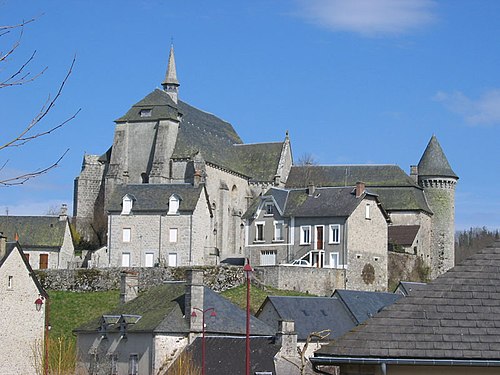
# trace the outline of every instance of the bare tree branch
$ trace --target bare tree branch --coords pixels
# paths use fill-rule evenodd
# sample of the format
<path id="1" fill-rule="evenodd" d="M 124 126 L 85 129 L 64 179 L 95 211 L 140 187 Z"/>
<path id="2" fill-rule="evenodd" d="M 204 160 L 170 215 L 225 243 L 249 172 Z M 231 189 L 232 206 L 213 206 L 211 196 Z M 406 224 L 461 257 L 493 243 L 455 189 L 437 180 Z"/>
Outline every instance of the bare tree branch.
<path id="1" fill-rule="evenodd" d="M 23 174 L 18 176 L 12 177 L 6 179 L 0 180 L 0 186 L 8 186 L 21 185 L 30 180 L 41 175 L 45 174 L 51 170 L 57 167 L 69 150 L 70 149 L 66 149 L 66 150 L 54 163 L 47 167 Z M 6 163 L 1 167 L 3 168 L 8 163 Z"/>

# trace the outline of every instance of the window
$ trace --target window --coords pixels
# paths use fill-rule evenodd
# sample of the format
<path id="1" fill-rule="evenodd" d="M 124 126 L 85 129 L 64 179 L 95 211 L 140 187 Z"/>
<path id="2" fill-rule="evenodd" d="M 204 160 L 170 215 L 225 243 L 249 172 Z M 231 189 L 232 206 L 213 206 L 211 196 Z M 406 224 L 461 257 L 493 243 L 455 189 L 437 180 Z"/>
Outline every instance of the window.
<path id="1" fill-rule="evenodd" d="M 168 256 L 168 266 L 173 267 L 177 266 L 177 254 L 175 253 L 169 253 Z"/>
<path id="2" fill-rule="evenodd" d="M 131 240 L 131 228 L 123 228 L 122 237 L 122 241 L 125 242 L 130 242 Z"/>
<path id="3" fill-rule="evenodd" d="M 333 268 L 339 268 L 339 253 L 337 252 L 332 252 L 334 253 L 330 253 L 330 267 Z"/>
<path id="4" fill-rule="evenodd" d="M 145 254 L 145 267 L 153 267 L 154 263 L 154 253 L 150 252 L 146 253 Z"/>
<path id="5" fill-rule="evenodd" d="M 370 214 L 370 205 L 368 202 L 365 207 L 365 219 L 371 219 Z"/>
<path id="6" fill-rule="evenodd" d="M 264 227 L 265 223 L 263 222 L 257 222 L 256 225 L 256 230 L 255 241 L 258 241 L 263 242 L 264 240 Z"/>
<path id="7" fill-rule="evenodd" d="M 311 242 L 311 226 L 301 226 L 300 229 L 300 243 L 301 245 L 310 244 Z"/>
<path id="8" fill-rule="evenodd" d="M 13 276 L 8 276 L 8 286 L 7 284 L 8 289 L 12 289 L 13 287 Z"/>
<path id="9" fill-rule="evenodd" d="M 130 253 L 122 253 L 122 267 L 130 267 Z"/>
<path id="10" fill-rule="evenodd" d="M 276 265 L 276 251 L 263 251 L 261 252 L 260 261 L 260 265 L 265 266 Z"/>
<path id="11" fill-rule="evenodd" d="M 176 228 L 170 228 L 169 231 L 169 242 L 172 243 L 176 243 L 178 239 L 178 229 Z"/>
<path id="12" fill-rule="evenodd" d="M 270 215 L 271 217 L 274 213 L 273 208 L 273 203 L 269 202 L 268 201 L 265 205 L 265 215 Z"/>
<path id="13" fill-rule="evenodd" d="M 282 221 L 275 221 L 274 224 L 274 241 L 283 241 L 283 234 L 284 222 Z"/>
<path id="14" fill-rule="evenodd" d="M 124 215 L 129 215 L 131 212 L 133 204 L 133 200 L 131 196 L 127 195 L 125 195 L 122 200 L 122 210 L 121 214 Z"/>
<path id="15" fill-rule="evenodd" d="M 26 261 L 29 263 L 30 255 L 29 253 L 23 253 L 23 255 Z"/>
<path id="16" fill-rule="evenodd" d="M 174 215 L 178 214 L 179 208 L 179 197 L 175 195 L 172 195 L 169 200 L 169 206 L 168 213 L 166 213 L 170 215 Z"/>
<path id="17" fill-rule="evenodd" d="M 129 370 L 128 374 L 131 375 L 138 375 L 138 354 L 130 354 L 129 361 Z"/>
<path id="18" fill-rule="evenodd" d="M 330 231 L 329 239 L 329 243 L 332 244 L 339 244 L 340 242 L 340 225 L 336 224 L 331 224 L 329 227 L 329 233 Z"/>
<path id="19" fill-rule="evenodd" d="M 151 117 L 152 115 L 152 109 L 141 109 L 140 112 L 140 117 Z"/>
<path id="20" fill-rule="evenodd" d="M 47 269 L 48 267 L 48 259 L 49 255 L 47 254 L 40 254 L 39 259 L 39 269 Z"/>

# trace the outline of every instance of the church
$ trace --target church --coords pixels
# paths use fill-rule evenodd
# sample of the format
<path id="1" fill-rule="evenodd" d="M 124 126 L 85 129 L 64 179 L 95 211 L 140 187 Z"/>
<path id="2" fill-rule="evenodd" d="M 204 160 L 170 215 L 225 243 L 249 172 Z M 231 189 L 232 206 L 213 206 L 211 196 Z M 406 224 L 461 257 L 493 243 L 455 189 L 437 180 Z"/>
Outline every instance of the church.
<path id="1" fill-rule="evenodd" d="M 357 183 L 362 182 L 367 194 L 376 198 L 387 215 L 388 246 L 420 256 L 430 266 L 432 278 L 454 266 L 454 192 L 458 177 L 452 169 L 436 137 L 432 137 L 419 162 L 408 174 L 396 165 L 348 165 L 322 166 L 316 165 L 294 166 L 288 132 L 280 142 L 245 144 L 230 123 L 180 100 L 174 52 L 171 46 L 166 74 L 161 89 L 156 89 L 132 106 L 128 112 L 116 120 L 113 144 L 103 155 L 85 155 L 80 175 L 74 181 L 74 216 L 78 230 L 85 239 L 107 245 L 99 263 L 104 266 L 147 267 L 158 265 L 173 266 L 212 265 L 230 257 L 260 259 L 252 253 L 268 254 L 270 250 L 261 242 L 258 247 L 249 246 L 248 235 L 252 217 L 247 211 L 271 189 L 285 190 L 315 188 L 356 188 Z M 298 258 L 288 252 L 287 258 L 276 258 L 275 264 L 286 263 Z M 295 245 L 283 240 L 282 247 Z M 349 228 L 350 233 L 356 232 L 356 228 Z M 327 268 L 328 262 L 319 264 Z"/>

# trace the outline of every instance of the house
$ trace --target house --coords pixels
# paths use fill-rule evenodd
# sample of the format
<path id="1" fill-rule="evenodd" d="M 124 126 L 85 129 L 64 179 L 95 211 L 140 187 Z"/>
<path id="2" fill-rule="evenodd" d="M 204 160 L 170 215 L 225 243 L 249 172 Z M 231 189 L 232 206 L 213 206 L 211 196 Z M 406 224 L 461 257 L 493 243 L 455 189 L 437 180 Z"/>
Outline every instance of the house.
<path id="1" fill-rule="evenodd" d="M 406 297 L 399 300 L 347 334 L 320 348 L 310 360 L 317 369 L 325 371 L 335 366 L 340 366 L 340 373 L 353 374 L 415 374 L 424 372 L 428 374 L 497 374 L 500 370 L 500 332 L 498 328 L 498 313 L 500 309 L 500 242 L 497 241 L 493 246 L 485 248 L 426 285 L 415 289 Z"/>
<path id="2" fill-rule="evenodd" d="M 85 155 L 80 175 L 75 179 L 74 202 L 74 213 L 77 229 L 85 239 L 106 238 L 113 266 L 122 266 L 121 254 L 134 249 L 130 256 L 131 264 L 146 264 L 145 252 L 154 253 L 152 262 L 163 261 L 179 265 L 212 264 L 229 257 L 243 257 L 244 239 L 241 215 L 247 210 L 249 200 L 265 191 L 271 186 L 284 186 L 292 162 L 291 147 L 288 133 L 282 142 L 244 144 L 230 123 L 186 103 L 180 99 L 173 46 L 170 50 L 167 72 L 161 89 L 156 89 L 132 106 L 128 112 L 117 119 L 112 147 L 102 155 Z M 153 192 L 149 203 L 136 197 L 136 211 L 132 210 L 128 218 L 118 223 L 119 206 L 129 193 L 128 201 L 133 201 L 134 192 L 140 193 L 138 185 L 144 185 L 142 198 Z M 169 205 L 178 203 L 168 201 L 173 196 L 179 198 L 180 210 L 197 192 L 201 194 L 196 212 L 192 211 L 194 206 L 185 207 L 187 211 L 179 212 L 180 220 L 176 223 L 168 213 L 174 211 Z M 145 240 L 159 239 L 160 233 L 150 234 L 154 230 L 163 232 L 162 241 L 167 241 L 167 245 L 159 244 L 145 249 Z M 119 242 L 115 234 L 130 228 L 131 236 L 130 243 Z M 172 248 L 168 240 L 170 228 L 178 230 L 178 243 Z M 151 209 L 155 209 L 157 198 L 162 202 L 161 209 L 155 212 L 154 227 L 149 227 Z M 192 234 L 203 242 L 185 254 Z M 157 186 L 166 188 L 164 193 L 154 190 Z M 210 209 L 201 208 L 205 201 L 209 203 Z M 157 224 L 160 217 L 166 224 Z M 148 233 L 144 232 L 143 227 L 148 227 Z M 201 193 L 198 185 L 204 185 Z"/>
<path id="3" fill-rule="evenodd" d="M 288 189 L 272 188 L 254 202 L 243 216 L 246 220 L 245 227 L 246 248 L 247 254 L 253 264 L 264 266 L 281 264 L 299 260 L 310 266 L 320 268 L 345 269 L 345 289 L 387 290 L 387 227 L 389 218 L 376 195 L 366 190 L 363 183 L 359 182 L 355 186 L 318 188 L 311 184 L 307 189 Z"/>
<path id="4" fill-rule="evenodd" d="M 400 226 L 411 226 L 406 231 L 415 234 L 413 238 L 408 237 L 403 245 L 404 249 L 421 257 L 431 270 L 431 277 L 434 278 L 454 266 L 454 227 L 455 189 L 458 177 L 452 169 L 436 136 L 433 134 L 418 164 L 411 167 L 409 176 L 397 165 L 340 165 L 326 166 L 318 165 L 292 166 L 285 187 L 289 189 L 304 188 L 307 182 L 319 187 L 335 187 L 352 186 L 358 181 L 363 181 L 369 191 L 377 195 L 391 219 L 391 226 L 399 226 L 396 230 L 391 230 L 391 247 L 400 243 L 394 243 L 395 234 L 404 230 Z"/>
<path id="5" fill-rule="evenodd" d="M 0 345 L 3 354 L 0 363 L 0 373 L 7 375 L 33 375 L 40 374 L 43 368 L 42 361 L 44 356 L 46 321 L 46 308 L 48 300 L 48 296 L 41 286 L 25 257 L 18 242 L 7 242 L 4 236 L 0 234 L 0 317 Z"/>
<path id="6" fill-rule="evenodd" d="M 203 270 L 192 270 L 188 272 L 186 282 L 171 282 L 152 288 L 135 298 L 129 300 L 110 312 L 75 329 L 79 359 L 78 366 L 92 374 L 101 371 L 119 374 L 157 374 L 170 366 L 181 351 L 204 333 L 206 337 L 246 337 L 246 312 L 203 285 Z M 273 329 L 255 317 L 251 317 L 250 324 L 251 337 L 272 337 L 276 334 Z M 125 281 L 126 286 L 133 284 Z M 124 288 L 124 294 L 130 289 Z"/>
<path id="7" fill-rule="evenodd" d="M 11 240 L 17 241 L 22 248 L 26 258 L 33 269 L 66 269 L 76 266 L 73 239 L 67 214 L 67 206 L 63 205 L 59 216 L 0 216 L 0 231 Z"/>
<path id="8" fill-rule="evenodd" d="M 171 266 L 195 264 L 200 265 L 213 264 L 217 258 L 214 253 L 214 248 L 210 246 L 213 240 L 211 232 L 207 237 L 202 229 L 213 227 L 214 215 L 209 201 L 205 183 L 194 186 L 190 184 L 129 184 L 127 185 L 118 185 L 113 191 L 109 199 L 108 208 L 109 227 L 108 248 L 109 265 L 113 266 L 134 267 L 151 267 L 155 265 L 166 265 Z"/>

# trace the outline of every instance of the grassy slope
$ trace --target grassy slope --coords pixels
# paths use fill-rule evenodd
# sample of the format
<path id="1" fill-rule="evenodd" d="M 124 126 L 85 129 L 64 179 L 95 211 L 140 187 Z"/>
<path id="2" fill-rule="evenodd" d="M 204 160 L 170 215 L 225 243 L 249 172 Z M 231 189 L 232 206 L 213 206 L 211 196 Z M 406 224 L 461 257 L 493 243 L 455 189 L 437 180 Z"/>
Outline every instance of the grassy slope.
<path id="1" fill-rule="evenodd" d="M 50 311 L 51 337 L 63 337 L 74 338 L 71 331 L 83 323 L 101 315 L 111 310 L 118 305 L 119 299 L 119 291 L 95 292 L 81 292 L 81 293 L 62 291 L 49 291 L 50 301 Z M 268 295 L 307 295 L 302 293 L 290 291 L 285 291 L 267 287 L 263 289 L 251 285 L 251 312 L 255 314 Z M 246 309 L 246 285 L 242 285 L 222 292 L 221 295 L 242 308 Z"/>

